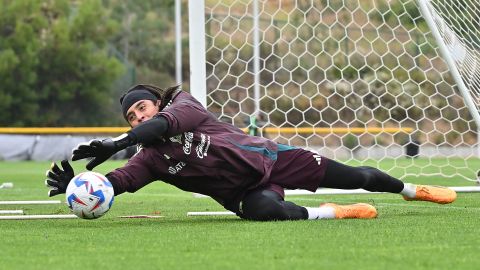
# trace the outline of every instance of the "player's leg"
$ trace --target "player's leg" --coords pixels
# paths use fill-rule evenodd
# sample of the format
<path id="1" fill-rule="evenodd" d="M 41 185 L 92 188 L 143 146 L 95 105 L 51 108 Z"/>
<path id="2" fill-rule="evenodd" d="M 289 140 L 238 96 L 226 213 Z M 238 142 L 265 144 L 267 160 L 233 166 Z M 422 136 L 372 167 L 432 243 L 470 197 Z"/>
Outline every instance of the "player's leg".
<path id="1" fill-rule="evenodd" d="M 403 195 L 406 200 L 418 200 L 434 202 L 443 204 L 453 202 L 456 198 L 456 194 L 453 190 L 442 187 L 407 184 L 375 168 L 366 166 L 354 167 L 343 164 L 303 149 L 298 148 L 290 150 L 278 152 L 278 158 L 271 173 L 271 182 L 287 189 L 305 189 L 314 192 L 318 187 L 322 187 L 342 189 L 364 189 L 370 191 L 386 192 L 395 193 Z"/>
<path id="2" fill-rule="evenodd" d="M 400 193 L 404 188 L 404 183 L 401 181 L 375 168 L 366 166 L 356 167 L 349 166 L 332 160 L 328 160 L 324 178 L 320 184 L 321 187 L 341 189 L 363 189 L 374 192 L 381 192 Z"/>
<path id="3" fill-rule="evenodd" d="M 285 201 L 281 195 L 274 191 L 269 189 L 256 189 L 246 194 L 241 203 L 241 217 L 246 219 L 259 221 L 282 220 L 293 220 L 308 219 L 308 213 L 306 209 L 293 203 Z"/>
<path id="4" fill-rule="evenodd" d="M 373 218 L 377 216 L 376 210 L 372 205 L 362 203 L 349 205 L 324 204 L 319 207 L 303 207 L 291 202 L 285 201 L 283 197 L 278 193 L 269 189 L 258 189 L 248 193 L 242 201 L 241 208 L 241 217 L 246 219 L 259 221 L 286 220 L 317 219 L 352 218 Z"/>
<path id="5" fill-rule="evenodd" d="M 322 187 L 344 189 L 364 189 L 370 191 L 397 193 L 403 195 L 406 200 L 414 200 L 429 201 L 442 204 L 453 202 L 456 198 L 456 194 L 453 190 L 443 187 L 419 185 L 407 184 L 375 168 L 366 166 L 356 167 L 352 167 L 329 159 L 324 178 L 320 185 Z"/>

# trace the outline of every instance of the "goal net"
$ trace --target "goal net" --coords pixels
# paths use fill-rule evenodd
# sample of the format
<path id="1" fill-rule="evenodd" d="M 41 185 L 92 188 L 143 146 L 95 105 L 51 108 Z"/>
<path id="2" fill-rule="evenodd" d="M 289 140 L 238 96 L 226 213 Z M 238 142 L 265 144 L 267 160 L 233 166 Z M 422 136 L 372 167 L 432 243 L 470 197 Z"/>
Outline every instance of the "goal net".
<path id="1" fill-rule="evenodd" d="M 229 0 L 204 1 L 205 24 L 200 26 L 205 34 L 205 62 L 195 63 L 206 66 L 206 106 L 222 120 L 281 143 L 308 148 L 328 157 L 353 165 L 367 165 L 376 167 L 402 179 L 419 176 L 447 180 L 438 184 L 469 185 L 465 180 L 476 181 L 480 163 L 479 129 L 480 87 L 480 16 L 480 2 L 476 0 L 440 1 L 387 0 L 317 1 Z"/>

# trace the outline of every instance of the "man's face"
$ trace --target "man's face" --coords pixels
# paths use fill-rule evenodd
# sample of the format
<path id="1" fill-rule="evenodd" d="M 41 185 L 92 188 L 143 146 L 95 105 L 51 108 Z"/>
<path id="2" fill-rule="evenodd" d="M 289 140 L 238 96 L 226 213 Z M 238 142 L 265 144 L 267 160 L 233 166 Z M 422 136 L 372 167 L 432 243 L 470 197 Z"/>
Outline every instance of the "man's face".
<path id="1" fill-rule="evenodd" d="M 145 121 L 149 120 L 159 112 L 160 100 L 156 102 L 149 100 L 140 100 L 133 104 L 127 111 L 127 120 L 131 127 L 134 127 Z"/>

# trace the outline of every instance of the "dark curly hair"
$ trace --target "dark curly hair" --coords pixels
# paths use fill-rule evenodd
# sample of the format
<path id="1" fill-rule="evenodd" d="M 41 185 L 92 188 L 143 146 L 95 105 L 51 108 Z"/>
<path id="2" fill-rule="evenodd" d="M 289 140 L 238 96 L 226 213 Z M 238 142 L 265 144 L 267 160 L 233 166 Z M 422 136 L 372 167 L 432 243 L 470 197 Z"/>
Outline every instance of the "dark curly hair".
<path id="1" fill-rule="evenodd" d="M 175 95 L 177 93 L 182 90 L 181 89 L 180 85 L 173 86 L 166 89 L 163 89 L 157 86 L 148 84 L 137 84 L 129 89 L 129 90 L 120 97 L 120 104 L 124 103 L 123 102 L 124 97 L 129 93 L 136 90 L 146 90 L 152 93 L 159 100 L 161 100 L 161 104 L 159 110 L 162 110 Z"/>

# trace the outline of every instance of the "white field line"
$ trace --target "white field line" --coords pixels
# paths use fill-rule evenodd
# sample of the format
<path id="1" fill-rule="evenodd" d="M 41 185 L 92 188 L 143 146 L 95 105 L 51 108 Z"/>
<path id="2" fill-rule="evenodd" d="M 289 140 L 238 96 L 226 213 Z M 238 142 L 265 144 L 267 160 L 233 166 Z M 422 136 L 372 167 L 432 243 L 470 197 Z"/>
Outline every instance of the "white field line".
<path id="1" fill-rule="evenodd" d="M 288 201 L 315 201 L 319 203 L 333 202 L 334 203 L 338 202 L 345 203 L 356 203 L 360 202 L 355 200 L 351 198 L 339 199 L 338 198 L 332 199 L 330 196 L 328 199 L 323 197 L 308 198 L 302 197 L 286 197 L 285 200 Z M 381 201 L 388 200 L 396 201 L 400 201 L 404 200 L 400 197 L 392 198 L 384 198 L 378 199 L 373 197 L 371 198 L 362 200 L 361 202 L 366 202 L 373 203 L 378 200 L 383 200 Z"/>
<path id="2" fill-rule="evenodd" d="M 187 216 L 218 216 L 231 215 L 235 215 L 235 213 L 228 211 L 215 211 L 211 212 L 187 212 Z"/>
<path id="3" fill-rule="evenodd" d="M 59 204 L 62 202 L 59 200 L 48 200 L 44 201 L 0 201 L 0 205 L 30 205 L 43 204 Z"/>
<path id="4" fill-rule="evenodd" d="M 407 207 L 418 208 L 425 208 L 440 209 L 459 210 L 466 211 L 464 210 L 471 211 L 480 211 L 480 208 L 476 207 L 462 207 L 458 206 L 442 205 L 430 205 L 410 204 L 405 204 L 385 203 L 376 203 L 373 205 L 378 206 L 384 207 L 393 206 Z"/>
<path id="5" fill-rule="evenodd" d="M 67 214 L 63 215 L 25 215 L 5 216 L 1 216 L 0 214 L 0 220 L 27 220 L 46 219 L 67 219 L 78 218 L 78 217 L 72 214 L 69 215 Z"/>
<path id="6" fill-rule="evenodd" d="M 162 218 L 165 216 L 157 215 L 127 215 L 125 216 L 116 216 L 119 218 L 141 218 L 139 219 L 148 218 Z"/>
<path id="7" fill-rule="evenodd" d="M 6 182 L 0 185 L 0 189 L 6 189 L 13 188 L 13 183 L 9 182 Z"/>
<path id="8" fill-rule="evenodd" d="M 24 213 L 23 210 L 0 210 L 0 214 L 22 214 Z"/>
<path id="9" fill-rule="evenodd" d="M 479 211 L 480 211 L 480 208 L 463 207 L 443 205 L 428 205 L 410 204 L 406 204 L 384 203 L 375 203 L 374 205 L 377 207 L 385 208 L 389 206 L 401 207 L 422 208 L 440 209 L 445 210 Z M 235 213 L 228 211 L 213 211 L 211 212 L 189 212 L 188 211 L 187 216 L 216 216 L 235 215 Z M 313 202 L 313 199 L 309 199 L 312 200 Z"/>
<path id="10" fill-rule="evenodd" d="M 320 188 L 315 191 L 317 192 L 312 192 L 305 190 L 285 190 L 285 195 L 332 195 L 336 194 L 340 195 L 355 194 L 387 194 L 384 192 L 372 192 L 362 189 L 352 189 L 350 190 L 336 189 Z M 480 186 L 454 186 L 449 188 L 454 190 L 459 193 L 465 193 L 480 192 Z"/>
<path id="11" fill-rule="evenodd" d="M 480 211 L 480 208 L 472 207 L 464 207 L 448 205 L 441 205 L 424 202 L 428 205 L 424 205 L 419 203 L 387 203 L 375 202 L 375 199 L 370 202 L 366 202 L 375 206 L 386 207 L 391 206 L 402 207 L 425 208 L 439 209 L 462 210 Z M 295 198 L 294 202 L 295 201 L 315 201 L 319 203 L 323 203 L 328 202 L 325 200 L 310 198 Z M 329 202 L 349 204 L 358 203 L 358 201 L 346 200 L 340 200 L 334 199 L 336 200 L 327 200 Z M 381 200 L 385 200 L 383 197 Z M 399 199 L 394 199 L 397 200 Z"/>
<path id="12" fill-rule="evenodd" d="M 385 192 L 372 192 L 362 189 L 353 189 L 349 190 L 339 189 L 320 188 L 313 192 L 305 190 L 285 190 L 285 196 L 306 195 L 343 195 L 364 194 L 389 194 Z M 448 187 L 459 193 L 467 193 L 480 192 L 480 186 L 458 186 L 454 187 Z M 197 193 L 193 193 L 193 198 L 203 198 L 210 197 L 205 195 Z"/>

